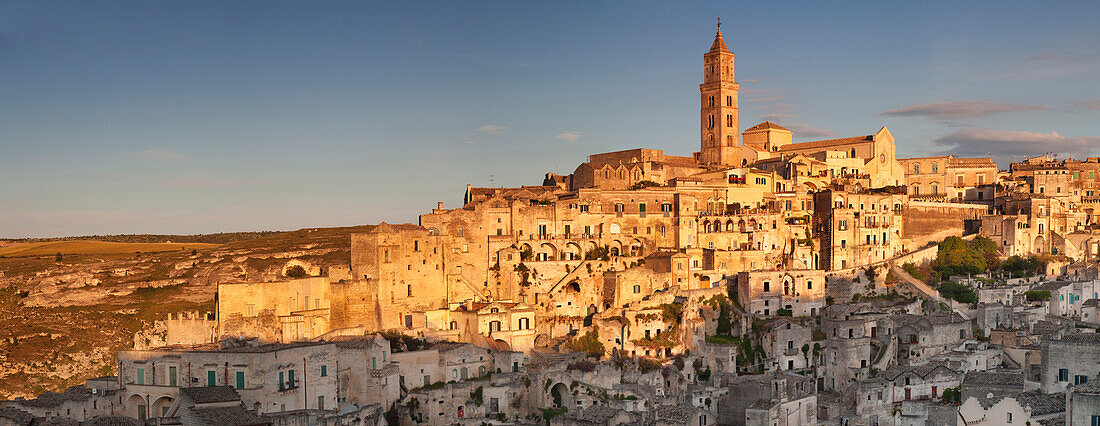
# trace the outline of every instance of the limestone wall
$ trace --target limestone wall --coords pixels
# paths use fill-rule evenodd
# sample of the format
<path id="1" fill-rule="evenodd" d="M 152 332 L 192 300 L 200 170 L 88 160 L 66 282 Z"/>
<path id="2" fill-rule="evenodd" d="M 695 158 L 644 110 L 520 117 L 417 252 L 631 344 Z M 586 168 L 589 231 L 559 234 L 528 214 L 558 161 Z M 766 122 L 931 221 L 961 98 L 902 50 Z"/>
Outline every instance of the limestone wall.
<path id="1" fill-rule="evenodd" d="M 940 241 L 949 236 L 960 236 L 966 233 L 966 220 L 978 220 L 987 212 L 988 207 L 984 205 L 911 201 L 904 207 L 903 220 L 903 235 L 907 242 L 907 250 L 913 250 L 934 241 Z"/>

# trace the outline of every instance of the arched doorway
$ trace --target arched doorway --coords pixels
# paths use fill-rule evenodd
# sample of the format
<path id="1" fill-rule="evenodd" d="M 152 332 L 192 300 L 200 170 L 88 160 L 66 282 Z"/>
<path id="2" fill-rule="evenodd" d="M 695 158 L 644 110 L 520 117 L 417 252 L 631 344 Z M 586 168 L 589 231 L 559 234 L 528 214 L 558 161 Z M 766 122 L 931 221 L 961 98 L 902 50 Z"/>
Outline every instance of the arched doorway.
<path id="1" fill-rule="evenodd" d="M 559 382 L 551 388 L 550 396 L 555 407 L 570 407 L 572 404 L 572 395 L 571 395 L 568 387 L 563 383 Z"/>
<path id="2" fill-rule="evenodd" d="M 174 401 L 171 397 L 167 396 L 162 396 L 152 403 L 152 408 L 149 413 L 149 417 L 166 417 Z"/>
<path id="3" fill-rule="evenodd" d="M 146 401 L 144 397 L 140 395 L 134 394 L 129 397 L 127 401 L 128 403 L 128 409 L 130 416 L 139 420 L 140 421 L 148 420 L 148 406 L 146 405 Z"/>

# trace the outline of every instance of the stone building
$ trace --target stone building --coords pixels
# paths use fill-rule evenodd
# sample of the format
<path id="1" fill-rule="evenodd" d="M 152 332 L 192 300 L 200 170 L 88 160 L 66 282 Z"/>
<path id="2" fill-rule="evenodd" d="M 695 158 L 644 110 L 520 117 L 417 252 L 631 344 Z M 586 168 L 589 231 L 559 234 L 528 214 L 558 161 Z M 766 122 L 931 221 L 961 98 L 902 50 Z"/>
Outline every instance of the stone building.
<path id="1" fill-rule="evenodd" d="M 1069 388 L 1066 398 L 1065 424 L 1069 426 L 1090 425 L 1100 423 L 1100 384 L 1096 383 L 1088 383 Z"/>
<path id="2" fill-rule="evenodd" d="M 945 314 L 941 313 L 932 315 L 896 315 L 891 317 L 893 334 L 898 339 L 898 350 L 899 362 L 910 365 L 919 365 L 927 361 L 932 357 L 950 350 L 957 342 L 971 338 L 973 333 L 971 322 L 954 313 Z"/>
<path id="3" fill-rule="evenodd" d="M 847 269 L 884 261 L 901 253 L 903 235 L 902 208 L 908 201 L 904 194 L 879 194 L 855 193 L 827 190 L 815 193 L 814 229 L 821 242 L 819 265 L 825 270 Z"/>
<path id="4" fill-rule="evenodd" d="M 1060 336 L 1052 336 L 1043 340 L 1041 344 L 1042 360 L 1041 389 L 1044 393 L 1063 392 L 1070 386 L 1078 385 L 1087 383 L 1098 375 L 1097 367 L 1100 363 L 1100 334 L 1092 333 L 1073 333 Z"/>
<path id="5" fill-rule="evenodd" d="M 118 379 L 124 392 L 123 396 L 127 415 L 140 420 L 164 416 L 179 397 L 180 389 L 213 386 L 232 386 L 250 410 L 264 413 L 303 409 L 337 409 L 336 365 L 337 351 L 332 343 L 304 342 L 288 344 L 262 344 L 234 343 L 226 341 L 224 346 L 212 345 L 181 348 L 168 347 L 149 350 L 120 351 L 118 355 Z"/>
<path id="6" fill-rule="evenodd" d="M 780 370 L 801 370 L 809 367 L 813 355 L 812 329 L 798 322 L 787 319 L 777 319 L 766 324 L 761 343 L 766 356 L 765 367 L 767 371 Z"/>
<path id="7" fill-rule="evenodd" d="M 905 184 L 912 199 L 960 202 L 977 202 L 993 204 L 994 195 L 993 185 L 998 177 L 998 166 L 989 158 L 960 158 L 950 155 L 946 156 L 907 158 L 898 160 L 905 171 Z"/>
<path id="8" fill-rule="evenodd" d="M 760 271 L 740 272 L 737 276 L 738 302 L 751 313 L 767 316 L 777 315 L 781 309 L 789 315 L 800 316 L 815 316 L 825 307 L 826 285 L 825 272 L 820 270 L 786 270 L 782 271 Z"/>
<path id="9" fill-rule="evenodd" d="M 996 398 L 1017 394 L 1024 391 L 1024 383 L 1025 379 L 1022 373 L 1018 372 L 996 371 L 971 371 L 964 374 L 961 386 L 961 398 L 965 400 L 971 397 L 980 398 L 987 398 L 991 395 Z"/>

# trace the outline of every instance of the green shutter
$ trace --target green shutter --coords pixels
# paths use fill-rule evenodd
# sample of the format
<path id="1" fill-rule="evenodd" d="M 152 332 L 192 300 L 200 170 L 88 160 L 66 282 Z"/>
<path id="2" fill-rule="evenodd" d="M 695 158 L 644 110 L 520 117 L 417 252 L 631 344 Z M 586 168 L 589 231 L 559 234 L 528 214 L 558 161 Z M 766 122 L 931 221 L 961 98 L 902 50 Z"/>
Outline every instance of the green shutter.
<path id="1" fill-rule="evenodd" d="M 278 388 L 279 390 L 283 390 L 285 389 L 284 372 L 280 370 L 279 375 Z"/>
<path id="2" fill-rule="evenodd" d="M 244 389 L 244 387 L 245 375 L 243 371 L 237 371 L 236 374 L 236 389 Z"/>
<path id="3" fill-rule="evenodd" d="M 291 370 L 288 370 L 288 387 L 292 388 L 296 386 L 295 379 L 295 372 L 292 368 Z"/>
<path id="4" fill-rule="evenodd" d="M 207 386 L 216 386 L 216 371 L 212 370 L 208 370 L 207 377 L 208 381 Z"/>
<path id="5" fill-rule="evenodd" d="M 142 368 L 137 368 L 136 371 L 136 384 L 141 385 L 145 384 L 144 383 L 144 369 Z"/>
<path id="6" fill-rule="evenodd" d="M 322 365 L 321 367 L 320 374 L 322 377 L 326 377 L 327 375 L 327 367 L 326 365 Z"/>

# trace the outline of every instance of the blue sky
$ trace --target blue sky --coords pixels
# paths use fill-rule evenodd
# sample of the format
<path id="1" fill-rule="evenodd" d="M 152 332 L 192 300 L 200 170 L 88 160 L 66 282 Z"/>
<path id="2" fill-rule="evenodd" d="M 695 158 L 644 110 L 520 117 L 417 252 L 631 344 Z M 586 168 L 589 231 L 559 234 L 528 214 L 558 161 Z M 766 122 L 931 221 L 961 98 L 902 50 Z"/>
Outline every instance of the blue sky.
<path id="1" fill-rule="evenodd" d="M 1100 35 L 1098 2 L 1051 4 L 1036 2 L 710 2 L 698 3 L 604 2 L 5 2 L 0 2 L 0 238 L 121 233 L 200 233 L 415 221 L 439 201 L 456 208 L 467 183 L 477 186 L 539 184 L 544 172 L 569 173 L 587 154 L 646 146 L 685 156 L 698 149 L 697 97 L 703 53 L 709 48 L 719 15 L 727 43 L 737 56 L 742 129 L 766 118 L 792 128 L 799 140 L 871 134 L 886 123 L 897 139 L 899 156 L 995 153 L 1002 166 L 1029 153 L 1100 154 Z"/>

